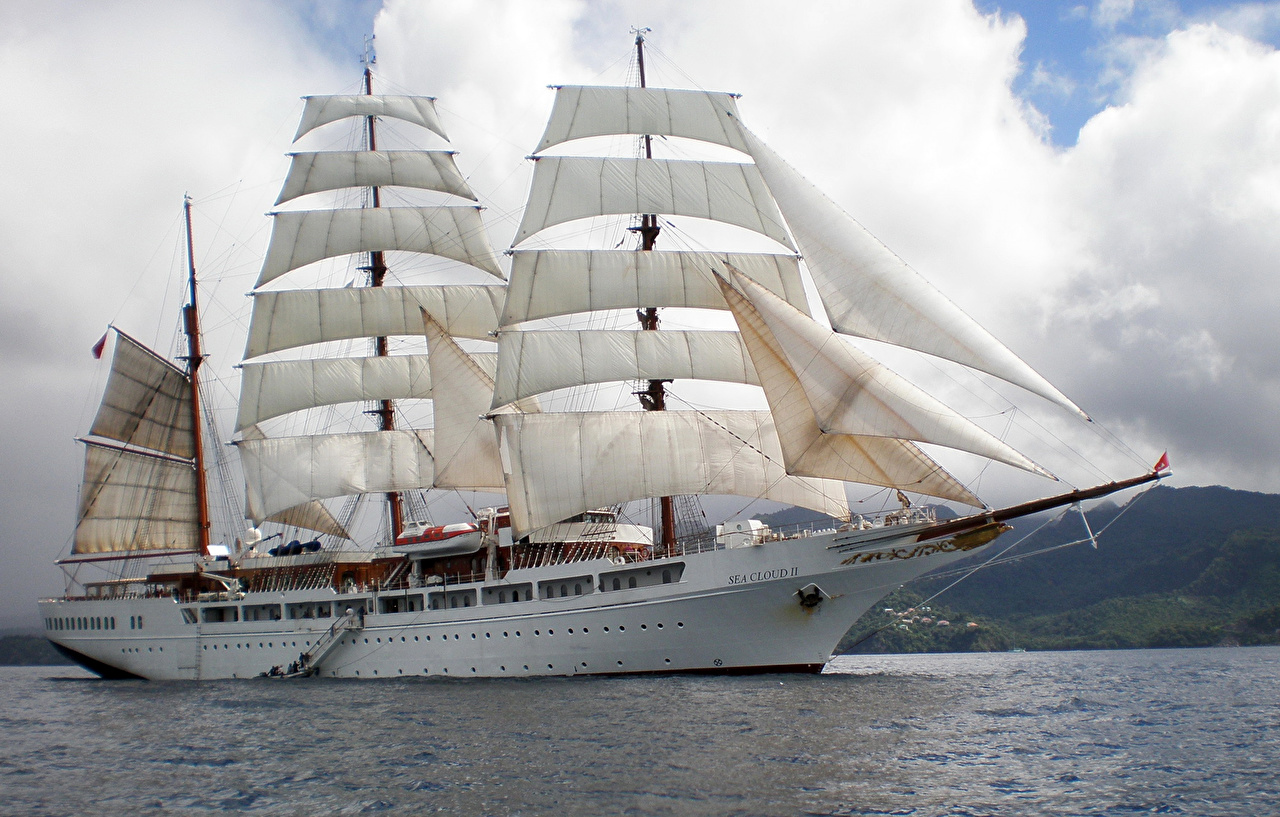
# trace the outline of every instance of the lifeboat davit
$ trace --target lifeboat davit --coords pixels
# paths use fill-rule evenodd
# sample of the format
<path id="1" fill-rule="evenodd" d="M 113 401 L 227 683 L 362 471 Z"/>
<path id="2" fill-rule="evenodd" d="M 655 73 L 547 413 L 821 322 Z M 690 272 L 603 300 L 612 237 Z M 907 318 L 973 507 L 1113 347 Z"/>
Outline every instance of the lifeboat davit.
<path id="1" fill-rule="evenodd" d="M 457 523 L 440 526 L 429 526 L 424 523 L 409 523 L 397 539 L 392 549 L 397 552 L 418 557 L 439 557 L 471 554 L 480 549 L 482 542 L 481 529 L 476 523 Z"/>

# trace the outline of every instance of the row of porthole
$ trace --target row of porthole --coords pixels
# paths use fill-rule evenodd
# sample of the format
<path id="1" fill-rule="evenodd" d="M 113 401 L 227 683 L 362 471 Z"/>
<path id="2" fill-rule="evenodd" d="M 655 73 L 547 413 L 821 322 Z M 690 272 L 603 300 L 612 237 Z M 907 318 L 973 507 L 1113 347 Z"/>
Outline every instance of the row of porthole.
<path id="1" fill-rule="evenodd" d="M 274 642 L 267 642 L 264 647 L 263 643 L 259 642 L 257 648 L 274 649 Z M 285 642 L 281 641 L 281 647 L 297 647 L 297 642 Z M 243 649 L 253 649 L 252 643 L 244 643 Z M 229 651 L 232 647 L 224 642 L 222 648 Z M 235 643 L 235 649 L 242 649 L 241 643 Z M 203 650 L 210 650 L 210 645 L 202 645 Z M 304 646 L 311 647 L 311 641 L 305 641 Z M 218 644 L 214 644 L 211 649 L 218 651 Z"/>
<path id="2" fill-rule="evenodd" d="M 429 668 L 423 667 L 423 675 L 430 675 Z M 449 674 L 449 669 L 445 666 L 442 670 L 442 674 Z M 581 667 L 585 669 L 589 666 L 587 662 L 581 662 Z M 547 667 L 548 670 L 554 671 L 554 665 L 549 663 Z M 671 664 L 671 658 L 665 658 L 663 663 Z M 477 673 L 477 667 L 470 667 L 471 673 Z M 507 672 L 505 665 L 500 665 L 500 671 Z M 621 667 L 625 664 L 622 660 L 618 660 L 617 665 Z M 404 675 L 404 670 L 400 667 L 397 674 Z M 529 671 L 529 665 L 523 665 L 524 671 Z M 378 671 L 374 668 L 372 675 L 378 675 Z M 354 673 L 358 677 L 361 673 L 357 669 Z M 336 669 L 332 674 L 336 676 Z"/>
<path id="3" fill-rule="evenodd" d="M 122 654 L 126 654 L 133 653 L 135 654 L 143 652 L 141 648 L 122 648 L 121 650 Z M 148 647 L 146 651 L 150 653 L 154 651 L 152 647 Z M 163 647 L 153 648 L 163 653 Z"/>
<path id="4" fill-rule="evenodd" d="M 618 632 L 626 632 L 625 624 L 617 626 Z M 374 637 L 374 643 L 379 644 L 383 643 L 381 637 Z M 589 634 L 589 628 L 583 626 L 581 630 L 582 634 Z M 541 636 L 541 630 L 534 630 L 533 634 L 536 638 Z M 460 634 L 451 634 L 454 641 L 460 640 Z M 510 631 L 504 631 L 502 635 L 505 639 L 510 637 Z M 388 637 L 386 644 L 394 643 L 395 637 Z M 486 631 L 484 635 L 487 640 L 492 637 L 492 633 Z M 656 625 L 656 629 L 664 629 L 664 624 L 660 622 Z M 602 630 L 606 633 L 610 632 L 610 626 L 603 626 Z M 547 636 L 554 636 L 554 629 L 548 629 Z M 440 639 L 447 642 L 451 635 L 447 634 Z M 470 638 L 477 641 L 477 633 L 471 633 Z M 647 630 L 647 624 L 641 623 L 640 630 Z M 677 622 L 677 627 L 681 629 L 685 626 L 683 622 Z M 574 628 L 568 628 L 567 632 L 571 635 L 575 633 Z M 515 637 L 522 637 L 521 631 L 515 631 Z M 369 644 L 371 640 L 367 637 L 363 639 L 363 643 Z M 425 641 L 430 642 L 433 638 L 427 634 Z M 402 643 L 406 642 L 406 637 L 401 635 L 400 639 Z M 353 638 L 347 643 L 355 644 L 357 640 Z M 413 641 L 418 642 L 420 637 L 415 635 Z"/>
<path id="5" fill-rule="evenodd" d="M 46 629 L 58 631 L 67 630 L 79 631 L 88 630 L 116 630 L 116 620 L 114 616 L 108 617 L 59 617 L 46 619 Z M 130 620 L 131 630 L 133 627 L 133 616 Z"/>

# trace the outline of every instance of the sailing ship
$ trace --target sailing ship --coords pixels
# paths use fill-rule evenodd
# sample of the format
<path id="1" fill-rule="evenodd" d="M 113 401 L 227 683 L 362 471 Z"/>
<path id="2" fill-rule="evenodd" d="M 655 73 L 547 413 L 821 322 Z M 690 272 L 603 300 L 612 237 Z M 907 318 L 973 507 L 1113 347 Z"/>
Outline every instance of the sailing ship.
<path id="1" fill-rule="evenodd" d="M 903 262 L 743 125 L 734 94 L 648 87 L 642 31 L 635 38 L 639 84 L 622 87 L 558 86 L 546 131 L 536 148 L 530 194 L 504 269 L 488 238 L 480 206 L 448 149 L 379 150 L 377 124 L 392 121 L 447 139 L 432 98 L 375 94 L 368 64 L 362 94 L 307 97 L 295 142 L 318 128 L 354 120 L 363 129 L 361 150 L 295 152 L 277 206 L 331 191 L 362 190 L 361 207 L 279 211 L 253 297 L 236 426 L 249 531 L 214 544 L 206 481 L 197 285 L 187 202 L 189 303 L 183 309 L 188 352 L 177 366 L 117 330 L 110 379 L 86 444 L 85 474 L 65 596 L 40 602 L 48 639 L 65 655 L 102 676 L 190 680 L 256 677 L 486 677 L 694 672 L 821 671 L 841 637 L 881 596 L 915 577 L 983 550 L 1017 518 L 1124 490 L 1165 476 L 1168 460 L 1138 476 L 997 509 L 988 506 L 919 445 L 943 446 L 1051 478 L 1045 469 L 861 350 L 851 337 L 902 347 L 988 374 L 1083 416 L 1079 408 Z M 750 518 L 714 526 L 688 523 L 707 494 L 760 499 L 811 509 L 822 522 L 787 529 Z M 354 495 L 386 498 L 378 544 L 358 548 L 348 504 L 336 515 L 325 502 Z M 757 395 L 756 408 L 706 409 L 684 400 L 673 382 L 728 383 Z M 639 247 L 574 247 L 565 225 L 603 217 L 622 218 Z M 428 518 L 422 490 L 495 497 L 468 521 L 438 525 Z M 299 271 L 330 258 L 360 257 L 361 286 L 302 287 Z M 313 422 L 319 411 L 354 406 L 376 417 L 376 430 L 333 430 Z M 846 495 L 849 484 L 883 488 L 901 503 L 879 513 L 853 513 Z M 736 156 L 736 161 L 654 157 L 654 143 L 703 143 Z M 472 277 L 392 270 L 388 255 L 438 259 Z M 565 146 L 605 136 L 631 146 L 626 156 L 565 154 Z M 425 191 L 448 202 L 383 207 L 383 190 Z M 947 520 L 908 494 L 950 501 L 971 509 Z M 701 243 L 676 224 L 704 221 L 732 226 Z M 773 250 L 742 251 L 720 237 L 753 232 Z M 669 314 L 709 316 L 691 329 L 659 326 Z M 603 406 L 617 383 L 634 395 L 631 407 Z M 638 524 L 628 508 L 652 502 L 652 524 Z M 430 405 L 430 424 L 414 422 L 408 405 Z M 805 274 L 829 320 L 814 319 Z M 105 581 L 79 578 L 89 567 L 109 570 Z M 277 433 L 299 416 L 305 433 Z"/>

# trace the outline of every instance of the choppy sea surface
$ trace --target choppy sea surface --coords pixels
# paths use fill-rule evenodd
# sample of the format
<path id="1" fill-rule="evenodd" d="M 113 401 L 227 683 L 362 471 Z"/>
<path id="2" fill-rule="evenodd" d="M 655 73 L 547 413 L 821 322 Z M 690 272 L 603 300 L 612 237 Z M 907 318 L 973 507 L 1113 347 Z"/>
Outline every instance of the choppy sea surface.
<path id="1" fill-rule="evenodd" d="M 615 814 L 731 815 L 1271 815 L 1280 814 L 1280 647 L 1194 650 L 843 657 L 818 676 L 690 677 L 524 680 L 251 681 L 190 683 L 107 682 L 74 668 L 0 667 L 0 815 L 183 814 L 399 814 L 590 815 Z"/>

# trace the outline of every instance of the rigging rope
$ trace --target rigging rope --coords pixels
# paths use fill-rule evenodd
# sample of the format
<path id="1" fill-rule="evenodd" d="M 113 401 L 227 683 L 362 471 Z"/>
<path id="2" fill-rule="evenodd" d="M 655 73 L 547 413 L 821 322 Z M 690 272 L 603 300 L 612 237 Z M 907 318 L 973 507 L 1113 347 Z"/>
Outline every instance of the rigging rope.
<path id="1" fill-rule="evenodd" d="M 928 604 L 941 595 L 972 576 L 982 569 L 998 564 L 1004 564 L 1022 560 L 1034 556 L 1096 540 L 1100 537 L 1156 485 L 1152 484 L 1143 490 L 1121 508 L 1120 512 L 1093 536 L 1051 546 L 1027 553 L 1007 558 L 1001 558 L 1010 551 L 1030 538 L 1049 525 L 1057 522 L 1074 509 L 1074 506 L 1069 506 L 1054 516 L 1048 518 L 1034 529 L 972 568 L 962 568 L 954 570 L 928 574 L 912 579 L 911 582 L 929 579 L 945 578 L 953 575 L 960 574 L 958 578 L 922 601 L 920 605 Z M 897 623 L 895 619 L 871 631 L 847 647 L 845 651 L 849 652 L 876 635 Z"/>

